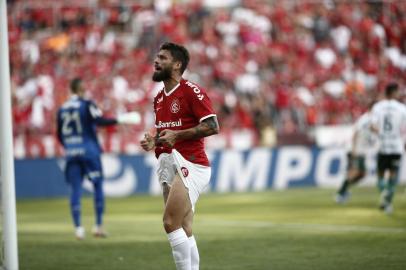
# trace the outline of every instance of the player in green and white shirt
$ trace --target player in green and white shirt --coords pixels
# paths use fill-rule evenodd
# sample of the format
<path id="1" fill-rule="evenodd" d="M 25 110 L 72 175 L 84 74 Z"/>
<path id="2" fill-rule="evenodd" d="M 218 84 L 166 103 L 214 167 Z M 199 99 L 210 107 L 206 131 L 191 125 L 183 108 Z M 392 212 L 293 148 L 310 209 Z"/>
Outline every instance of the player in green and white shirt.
<path id="1" fill-rule="evenodd" d="M 346 178 L 340 187 L 337 193 L 336 198 L 336 203 L 343 203 L 347 201 L 349 197 L 350 192 L 349 194 L 348 190 L 350 186 L 356 183 L 364 177 L 366 173 L 366 167 L 365 162 L 367 154 L 375 149 L 378 141 L 377 135 L 371 130 L 371 115 L 370 111 L 372 107 L 373 103 L 371 103 L 368 109 L 365 113 L 360 116 L 354 125 L 354 130 L 352 138 L 351 147 L 348 154 L 348 162 Z"/>
<path id="2" fill-rule="evenodd" d="M 385 92 L 385 99 L 382 100 L 374 105 L 371 112 L 373 128 L 379 136 L 380 144 L 377 161 L 378 173 L 378 187 L 381 193 L 381 199 L 380 208 L 389 214 L 393 211 L 392 203 L 395 191 L 395 187 L 398 180 L 399 169 L 402 155 L 404 151 L 404 136 L 406 128 L 406 106 L 397 100 L 398 96 L 398 86 L 395 82 L 387 85 Z M 385 178 L 385 172 L 388 172 L 388 179 Z"/>

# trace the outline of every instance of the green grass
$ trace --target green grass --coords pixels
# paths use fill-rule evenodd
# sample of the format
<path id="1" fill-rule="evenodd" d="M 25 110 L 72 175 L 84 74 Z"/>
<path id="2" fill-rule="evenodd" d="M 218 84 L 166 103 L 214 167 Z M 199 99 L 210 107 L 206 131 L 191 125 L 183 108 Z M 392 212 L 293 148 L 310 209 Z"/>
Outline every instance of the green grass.
<path id="1" fill-rule="evenodd" d="M 333 190 L 309 188 L 305 189 L 295 189 L 281 192 L 273 191 L 255 193 L 211 194 L 203 195 L 197 205 L 194 229 L 201 257 L 201 270 L 213 270 L 229 269 L 233 270 L 296 269 L 358 269 L 406 269 L 406 200 L 405 187 L 400 187 L 395 198 L 395 210 L 393 216 L 387 216 L 377 209 L 378 194 L 373 188 L 357 188 L 353 190 L 351 201 L 346 205 L 337 205 L 332 201 Z M 73 231 L 69 214 L 67 199 L 37 200 L 18 201 L 17 206 L 20 269 L 35 270 L 57 269 L 62 270 L 91 270 L 134 269 L 138 270 L 160 269 L 175 269 L 166 237 L 161 224 L 163 204 L 161 197 L 137 196 L 123 199 L 108 199 L 105 222 L 110 235 L 107 239 L 95 239 L 88 234 L 84 241 L 77 241 L 73 236 Z M 93 223 L 92 200 L 88 197 L 83 200 L 83 221 L 88 233 Z"/>

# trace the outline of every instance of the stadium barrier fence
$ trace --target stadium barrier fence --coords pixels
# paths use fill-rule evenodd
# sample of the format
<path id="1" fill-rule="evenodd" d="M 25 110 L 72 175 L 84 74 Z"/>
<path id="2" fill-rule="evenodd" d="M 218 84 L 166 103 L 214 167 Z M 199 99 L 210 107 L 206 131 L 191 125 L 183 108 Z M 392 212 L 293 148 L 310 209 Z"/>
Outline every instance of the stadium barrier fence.
<path id="1" fill-rule="evenodd" d="M 256 148 L 249 150 L 232 150 L 210 151 L 209 156 L 212 166 L 212 175 L 210 185 L 207 190 L 211 192 L 236 192 L 259 191 L 269 189 L 283 190 L 288 188 L 308 186 L 329 187 L 337 187 L 344 178 L 347 164 L 346 151 L 341 148 L 324 148 L 300 146 L 285 146 L 276 148 Z M 147 154 L 127 155 L 114 155 L 106 154 L 102 157 L 105 179 L 104 187 L 107 197 L 122 197 L 142 193 L 155 195 L 161 192 L 156 173 L 157 161 L 152 153 Z M 50 159 L 17 159 L 15 165 L 17 198 L 36 198 L 66 196 L 69 191 L 64 179 L 63 169 L 65 165 L 63 158 L 52 158 Z M 367 159 L 368 174 L 360 185 L 374 185 L 376 180 L 374 155 L 370 155 Z M 404 169 L 406 166 L 402 166 L 399 182 L 406 183 L 406 174 Z M 91 184 L 85 180 L 84 187 L 87 192 L 91 192 Z"/>

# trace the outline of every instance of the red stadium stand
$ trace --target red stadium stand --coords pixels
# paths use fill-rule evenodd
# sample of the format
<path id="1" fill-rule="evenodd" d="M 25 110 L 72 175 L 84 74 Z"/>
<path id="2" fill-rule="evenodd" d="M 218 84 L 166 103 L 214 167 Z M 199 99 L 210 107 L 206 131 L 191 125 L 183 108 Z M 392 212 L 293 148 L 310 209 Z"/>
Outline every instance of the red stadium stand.
<path id="1" fill-rule="evenodd" d="M 68 80 L 75 76 L 82 76 L 89 92 L 107 114 L 114 115 L 123 111 L 140 110 L 144 117 L 142 126 L 106 130 L 103 135 L 106 151 L 130 152 L 138 150 L 137 141 L 139 132 L 153 127 L 151 109 L 152 99 L 159 86 L 151 81 L 153 55 L 161 42 L 168 40 L 184 43 L 193 55 L 186 77 L 191 78 L 207 89 L 217 111 L 225 142 L 219 140 L 222 147 L 233 147 L 233 138 L 239 141 L 250 140 L 245 146 L 295 143 L 298 138 L 303 143 L 312 143 L 310 133 L 315 126 L 349 124 L 363 112 L 371 98 L 379 97 L 387 81 L 398 81 L 404 89 L 406 81 L 406 54 L 405 49 L 406 26 L 402 17 L 406 12 L 406 1 L 366 2 L 337 1 L 334 7 L 322 1 L 272 1 L 271 5 L 263 1 L 243 1 L 239 7 L 213 8 L 203 5 L 203 1 L 193 1 L 166 6 L 137 4 L 137 1 L 97 1 L 93 1 L 9 1 L 9 35 L 14 105 L 13 109 L 15 138 L 23 134 L 26 138 L 26 155 L 47 156 L 39 138 L 53 135 L 55 110 L 68 95 Z"/>

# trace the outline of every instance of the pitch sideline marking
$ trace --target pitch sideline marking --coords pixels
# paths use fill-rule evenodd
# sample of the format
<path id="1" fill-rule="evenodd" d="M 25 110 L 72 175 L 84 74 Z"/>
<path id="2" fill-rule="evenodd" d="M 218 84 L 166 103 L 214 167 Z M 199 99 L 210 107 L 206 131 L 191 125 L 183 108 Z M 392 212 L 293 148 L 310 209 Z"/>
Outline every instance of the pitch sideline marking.
<path id="1" fill-rule="evenodd" d="M 349 225 L 327 224 L 299 223 L 276 223 L 264 221 L 239 221 L 235 220 L 223 221 L 216 221 L 212 220 L 210 221 L 200 221 L 200 223 L 207 223 L 208 225 L 221 226 L 251 227 L 263 228 L 272 227 L 276 228 L 278 227 L 282 228 L 297 229 L 303 229 L 325 231 L 348 232 L 365 232 L 388 233 L 406 233 L 406 228 L 381 227 L 377 227 L 360 225 Z"/>

